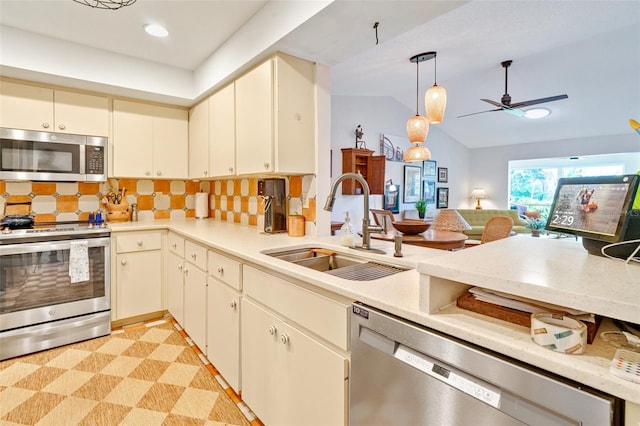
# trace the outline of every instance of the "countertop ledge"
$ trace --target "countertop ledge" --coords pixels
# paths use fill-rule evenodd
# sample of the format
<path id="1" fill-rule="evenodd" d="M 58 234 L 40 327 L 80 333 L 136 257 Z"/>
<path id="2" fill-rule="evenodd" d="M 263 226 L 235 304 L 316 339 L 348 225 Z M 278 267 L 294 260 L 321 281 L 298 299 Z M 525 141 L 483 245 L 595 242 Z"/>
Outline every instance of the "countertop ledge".
<path id="1" fill-rule="evenodd" d="M 372 247 L 383 250 L 385 255 L 353 250 L 339 245 L 340 237 L 290 237 L 286 234 L 262 234 L 254 228 L 208 219 L 173 219 L 148 222 L 130 222 L 109 224 L 114 233 L 165 229 L 244 261 L 341 296 L 346 300 L 355 300 L 461 339 L 630 401 L 640 405 L 640 385 L 616 377 L 609 373 L 608 365 L 616 350 L 598 338 L 585 354 L 573 356 L 555 353 L 531 342 L 528 329 L 448 305 L 431 315 L 420 310 L 420 280 L 432 276 L 493 289 L 597 313 L 612 318 L 640 321 L 640 265 L 628 265 L 586 254 L 581 244 L 575 242 L 540 239 L 518 236 L 481 246 L 453 252 L 403 245 L 403 258 L 393 258 L 394 244 L 383 241 L 372 241 Z M 349 281 L 276 259 L 263 253 L 270 250 L 311 246 L 327 248 L 413 269 L 374 281 Z M 588 274 L 597 274 L 608 281 L 617 280 L 613 291 L 596 278 Z M 602 325 L 599 332 L 616 328 L 608 319 Z"/>

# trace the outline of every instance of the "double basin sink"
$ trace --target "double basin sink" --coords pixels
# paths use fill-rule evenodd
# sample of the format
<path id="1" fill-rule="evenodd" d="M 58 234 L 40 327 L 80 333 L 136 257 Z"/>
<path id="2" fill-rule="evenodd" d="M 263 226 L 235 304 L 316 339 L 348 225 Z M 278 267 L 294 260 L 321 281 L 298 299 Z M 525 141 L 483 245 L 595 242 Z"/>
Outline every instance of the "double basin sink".
<path id="1" fill-rule="evenodd" d="M 348 280 L 357 281 L 368 281 L 381 278 L 408 270 L 410 269 L 406 268 L 370 260 L 364 257 L 348 254 L 336 252 L 329 249 L 321 248 L 300 248 L 296 249 L 288 249 L 268 251 L 263 252 L 263 253 L 278 259 L 319 271 Z"/>

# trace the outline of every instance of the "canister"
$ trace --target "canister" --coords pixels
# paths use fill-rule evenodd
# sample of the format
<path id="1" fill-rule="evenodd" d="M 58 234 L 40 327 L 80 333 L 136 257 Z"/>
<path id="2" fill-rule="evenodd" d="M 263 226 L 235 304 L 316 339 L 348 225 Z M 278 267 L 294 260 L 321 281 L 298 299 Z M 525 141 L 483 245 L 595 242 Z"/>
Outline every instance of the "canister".
<path id="1" fill-rule="evenodd" d="M 288 235 L 293 237 L 304 236 L 305 234 L 305 219 L 303 215 L 290 215 L 288 218 Z"/>

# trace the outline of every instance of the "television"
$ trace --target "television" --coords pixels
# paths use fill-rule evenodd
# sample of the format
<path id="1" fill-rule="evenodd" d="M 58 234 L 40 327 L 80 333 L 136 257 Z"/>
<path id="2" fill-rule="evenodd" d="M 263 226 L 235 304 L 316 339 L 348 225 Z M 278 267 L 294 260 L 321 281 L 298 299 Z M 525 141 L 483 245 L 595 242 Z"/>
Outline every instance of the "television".
<path id="1" fill-rule="evenodd" d="M 618 175 L 610 176 L 559 178 L 556 190 L 545 229 L 552 232 L 572 234 L 582 237 L 583 246 L 589 253 L 601 255 L 601 248 L 606 245 L 640 238 L 640 211 L 631 209 L 639 183 L 639 175 Z M 629 244 L 619 246 L 612 255 L 619 257 L 623 256 L 628 251 L 630 255 L 634 248 Z"/>

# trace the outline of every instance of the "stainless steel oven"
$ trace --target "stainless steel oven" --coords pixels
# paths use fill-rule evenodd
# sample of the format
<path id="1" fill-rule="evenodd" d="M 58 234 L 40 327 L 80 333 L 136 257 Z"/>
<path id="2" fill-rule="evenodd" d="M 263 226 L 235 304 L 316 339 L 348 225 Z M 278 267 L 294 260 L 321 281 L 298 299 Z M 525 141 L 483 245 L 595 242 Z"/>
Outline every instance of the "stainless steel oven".
<path id="1" fill-rule="evenodd" d="M 78 225 L 36 226 L 32 229 L 3 230 L 0 236 L 0 360 L 108 334 L 110 330 L 110 229 Z"/>

